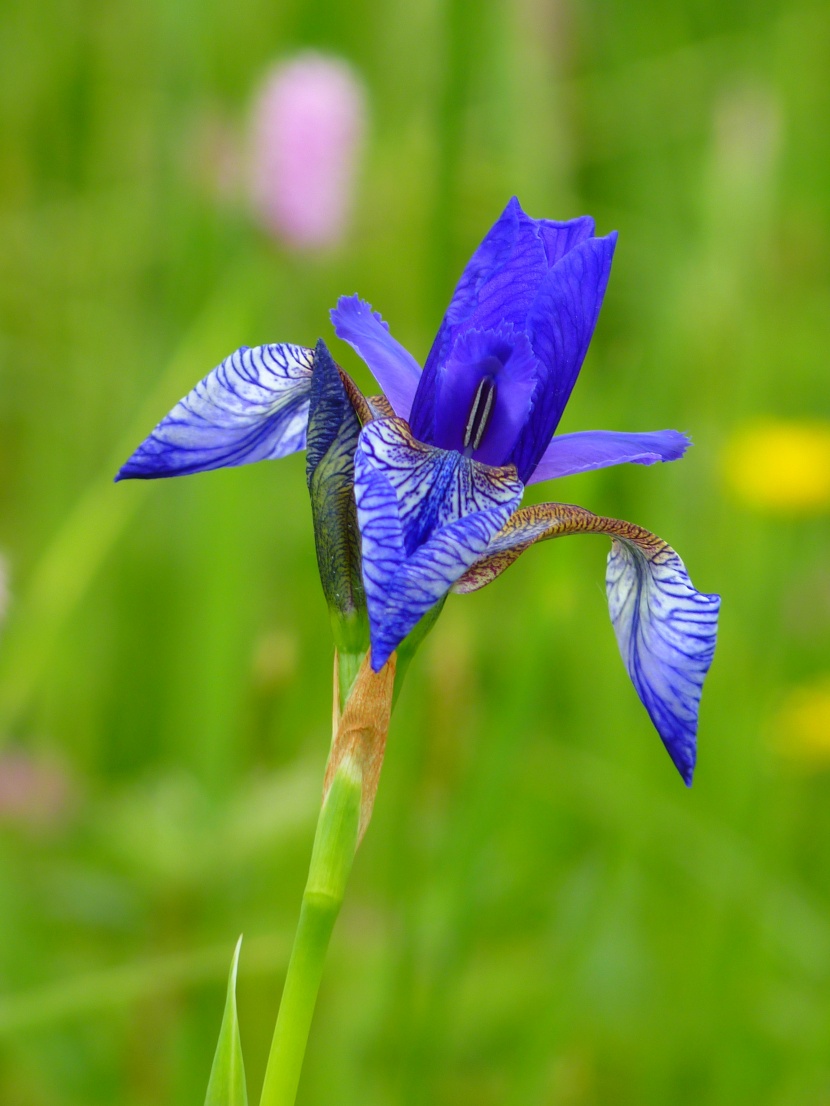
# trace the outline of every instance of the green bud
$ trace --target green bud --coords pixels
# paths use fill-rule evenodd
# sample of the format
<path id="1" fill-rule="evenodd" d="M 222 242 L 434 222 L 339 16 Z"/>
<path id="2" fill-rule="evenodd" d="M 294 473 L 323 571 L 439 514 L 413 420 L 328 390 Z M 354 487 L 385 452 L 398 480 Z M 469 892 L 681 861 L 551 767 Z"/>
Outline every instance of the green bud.
<path id="1" fill-rule="evenodd" d="M 354 497 L 354 457 L 361 426 L 336 365 L 321 339 L 315 348 L 307 441 L 307 480 L 311 501 L 319 575 L 329 609 L 336 647 L 341 656 L 362 657 L 369 645 L 368 619 L 361 572 L 360 542 Z"/>

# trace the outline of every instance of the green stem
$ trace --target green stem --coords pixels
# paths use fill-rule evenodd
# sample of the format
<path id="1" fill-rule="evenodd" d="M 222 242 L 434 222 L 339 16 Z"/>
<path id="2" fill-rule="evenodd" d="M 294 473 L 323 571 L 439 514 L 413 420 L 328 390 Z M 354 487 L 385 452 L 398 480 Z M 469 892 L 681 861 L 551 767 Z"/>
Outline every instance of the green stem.
<path id="1" fill-rule="evenodd" d="M 357 845 L 361 798 L 361 773 L 347 757 L 339 767 L 323 804 L 318 822 L 309 873 L 265 1076 L 260 1106 L 293 1106 L 295 1100 L 313 1014 L 330 937 L 342 902 Z"/>

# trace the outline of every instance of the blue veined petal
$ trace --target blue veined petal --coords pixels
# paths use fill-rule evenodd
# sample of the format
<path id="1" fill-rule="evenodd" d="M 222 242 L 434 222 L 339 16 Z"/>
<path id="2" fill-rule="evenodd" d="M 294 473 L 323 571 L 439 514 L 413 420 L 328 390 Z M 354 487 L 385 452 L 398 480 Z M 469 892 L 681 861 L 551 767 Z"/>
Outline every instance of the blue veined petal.
<path id="1" fill-rule="evenodd" d="M 454 582 L 486 551 L 488 544 L 521 500 L 522 488 L 513 470 L 487 467 L 453 452 L 426 446 L 414 439 L 403 419 L 384 419 L 368 424 L 361 433 L 355 461 L 355 492 L 362 545 L 363 575 L 370 622 L 373 667 L 377 672 L 422 616 L 446 594 Z"/>
<path id="2" fill-rule="evenodd" d="M 601 307 L 610 272 L 617 236 L 613 232 L 602 238 L 591 238 L 580 243 L 551 268 L 541 283 L 527 317 L 527 329 L 534 353 L 546 371 L 535 392 L 531 415 L 510 460 L 516 464 L 520 478 L 528 480 L 548 446 L 570 396 L 585 357 Z"/>
<path id="3" fill-rule="evenodd" d="M 242 347 L 229 356 L 173 408 L 118 472 L 116 480 L 162 478 L 284 457 L 305 447 L 314 351 L 297 345 L 275 344 L 250 348 Z"/>
<path id="4" fill-rule="evenodd" d="M 537 221 L 540 234 L 544 243 L 547 257 L 548 266 L 551 267 L 580 243 L 594 236 L 595 230 L 595 224 L 593 218 L 588 215 L 565 221 L 558 221 L 543 219 Z"/>
<path id="5" fill-rule="evenodd" d="M 554 436 L 527 483 L 533 483 L 624 463 L 649 465 L 659 461 L 671 461 L 681 458 L 691 443 L 687 436 L 675 430 L 653 431 L 655 432 L 633 433 L 606 431 L 588 431 Z"/>
<path id="6" fill-rule="evenodd" d="M 355 295 L 341 297 L 331 313 L 331 319 L 338 337 L 350 344 L 367 365 L 391 403 L 396 414 L 405 419 L 409 418 L 413 400 L 421 375 L 421 369 L 414 357 L 390 335 L 388 326 L 379 313 L 372 310 L 370 305 Z"/>
<path id="7" fill-rule="evenodd" d="M 474 301 L 468 305 L 473 309 L 462 319 L 464 328 L 494 329 L 507 324 L 521 330 L 535 298 L 540 283 L 550 268 L 545 241 L 540 231 L 539 222 L 526 214 L 515 197 L 508 206 L 502 218 L 509 218 L 514 226 L 509 255 L 505 258 L 499 257 L 488 273 L 477 281 Z M 458 302 L 455 297 L 448 314 L 459 315 Z"/>
<path id="8" fill-rule="evenodd" d="M 462 323 L 482 328 L 492 328 L 511 320 L 505 313 L 505 306 L 516 314 L 514 326 L 523 320 L 517 286 L 527 282 L 531 294 L 525 303 L 525 311 L 532 301 L 532 293 L 542 276 L 567 253 L 594 234 L 594 221 L 589 215 L 566 221 L 535 219 L 524 212 L 517 198 L 513 197 L 468 262 L 454 292 L 444 320 L 452 328 Z"/>
<path id="9" fill-rule="evenodd" d="M 445 315 L 444 324 L 451 329 L 468 320 L 478 305 L 480 291 L 494 274 L 498 272 L 509 260 L 514 249 L 519 230 L 519 220 L 523 213 L 517 197 L 512 197 L 499 217 L 487 233 L 467 263 L 454 291 Z"/>
<path id="10" fill-rule="evenodd" d="M 698 711 L 704 679 L 713 661 L 721 597 L 696 591 L 680 557 L 666 542 L 635 524 L 595 515 L 574 505 L 547 503 L 518 510 L 490 543 L 486 555 L 455 583 L 453 590 L 464 593 L 474 591 L 491 582 L 535 542 L 576 533 L 599 533 L 613 538 L 606 579 L 610 615 L 625 666 L 639 696 L 674 763 L 687 785 L 691 784 L 695 764 Z"/>

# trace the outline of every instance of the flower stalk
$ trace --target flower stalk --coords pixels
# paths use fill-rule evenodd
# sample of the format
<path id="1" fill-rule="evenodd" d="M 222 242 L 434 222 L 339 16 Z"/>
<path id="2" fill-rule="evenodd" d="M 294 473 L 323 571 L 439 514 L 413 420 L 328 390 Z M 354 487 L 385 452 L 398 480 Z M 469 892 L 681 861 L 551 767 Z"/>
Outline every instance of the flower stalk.
<path id="1" fill-rule="evenodd" d="M 342 904 L 355 853 L 370 820 L 379 781 L 391 711 L 396 666 L 394 657 L 376 674 L 365 656 L 341 714 L 339 710 L 339 657 L 335 658 L 334 704 L 335 731 L 325 778 L 324 793 L 300 915 L 268 1062 L 260 1106 L 293 1106 L 330 938 Z"/>
<path id="2" fill-rule="evenodd" d="M 360 766 L 348 759 L 341 762 L 322 805 L 317 827 L 308 877 L 265 1076 L 260 1106 L 293 1106 L 295 1099 L 327 950 L 335 922 L 340 910 L 358 842 L 362 789 Z"/>

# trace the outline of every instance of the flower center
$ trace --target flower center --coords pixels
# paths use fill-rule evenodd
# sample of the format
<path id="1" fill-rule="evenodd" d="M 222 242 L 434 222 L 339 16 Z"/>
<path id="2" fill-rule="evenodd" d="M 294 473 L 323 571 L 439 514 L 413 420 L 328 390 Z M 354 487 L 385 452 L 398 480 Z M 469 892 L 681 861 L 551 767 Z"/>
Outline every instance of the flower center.
<path id="1" fill-rule="evenodd" d="M 526 336 L 506 326 L 496 330 L 471 330 L 458 335 L 446 361 L 434 373 L 431 424 L 415 420 L 411 428 L 426 443 L 447 450 L 453 450 L 476 462 L 497 467 L 505 465 L 529 417 L 533 394 L 538 378 L 539 365 Z M 426 376 L 422 376 L 418 389 L 425 387 Z"/>
<path id="2" fill-rule="evenodd" d="M 464 451 L 470 453 L 479 448 L 493 410 L 496 396 L 496 387 L 495 380 L 490 376 L 485 376 L 479 383 L 475 393 L 465 427 L 463 439 Z"/>

